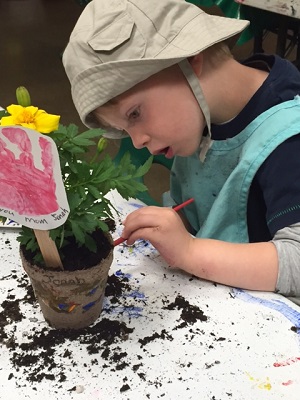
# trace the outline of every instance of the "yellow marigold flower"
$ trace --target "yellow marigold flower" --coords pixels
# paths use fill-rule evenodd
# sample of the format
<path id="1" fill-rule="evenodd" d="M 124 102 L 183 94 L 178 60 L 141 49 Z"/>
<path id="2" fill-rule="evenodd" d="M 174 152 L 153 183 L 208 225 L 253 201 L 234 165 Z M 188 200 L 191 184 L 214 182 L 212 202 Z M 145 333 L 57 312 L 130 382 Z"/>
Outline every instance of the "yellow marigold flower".
<path id="1" fill-rule="evenodd" d="M 24 107 L 20 105 L 11 104 L 13 105 L 8 106 L 7 110 L 10 116 L 6 116 L 1 118 L 0 125 L 4 126 L 13 125 L 20 125 L 37 131 L 41 133 L 50 133 L 58 128 L 60 116 L 46 113 L 45 111 L 33 106 Z"/>

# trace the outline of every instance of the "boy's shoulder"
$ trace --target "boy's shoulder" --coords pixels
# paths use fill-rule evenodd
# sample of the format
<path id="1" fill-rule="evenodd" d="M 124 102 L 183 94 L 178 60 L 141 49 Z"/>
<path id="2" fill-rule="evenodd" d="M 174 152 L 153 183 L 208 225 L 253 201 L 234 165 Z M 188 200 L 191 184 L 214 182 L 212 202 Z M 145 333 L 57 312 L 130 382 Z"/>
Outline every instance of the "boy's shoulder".
<path id="1" fill-rule="evenodd" d="M 281 103 L 294 99 L 294 97 L 300 94 L 300 73 L 292 63 L 275 55 L 271 55 L 257 54 L 242 62 L 245 65 L 258 69 L 264 70 L 269 72 L 268 77 L 263 84 L 254 95 L 238 116 L 231 121 L 223 125 L 212 125 L 212 135 L 214 140 L 224 140 L 236 136 L 261 114 L 273 107 Z"/>

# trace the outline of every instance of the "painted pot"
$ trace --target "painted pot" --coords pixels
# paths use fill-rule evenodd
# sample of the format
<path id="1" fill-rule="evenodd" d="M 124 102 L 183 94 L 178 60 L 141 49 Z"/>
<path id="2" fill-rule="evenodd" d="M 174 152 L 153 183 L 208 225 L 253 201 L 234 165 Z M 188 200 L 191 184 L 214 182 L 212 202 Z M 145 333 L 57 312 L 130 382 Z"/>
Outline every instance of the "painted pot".
<path id="1" fill-rule="evenodd" d="M 112 248 L 107 257 L 98 264 L 90 268 L 84 270 L 70 271 L 45 270 L 27 261 L 21 249 L 20 253 L 23 266 L 30 279 L 36 298 L 38 301 L 45 319 L 51 327 L 58 329 L 79 329 L 84 328 L 92 324 L 99 317 L 101 312 L 108 275 L 109 270 L 113 260 L 113 250 Z"/>

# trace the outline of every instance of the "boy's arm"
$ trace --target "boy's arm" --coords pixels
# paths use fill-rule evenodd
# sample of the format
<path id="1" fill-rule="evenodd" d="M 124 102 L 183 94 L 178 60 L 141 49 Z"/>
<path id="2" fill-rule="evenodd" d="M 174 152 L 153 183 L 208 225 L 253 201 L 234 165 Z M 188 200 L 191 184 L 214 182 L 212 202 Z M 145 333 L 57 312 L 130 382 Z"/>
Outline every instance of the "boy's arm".
<path id="1" fill-rule="evenodd" d="M 276 233 L 272 241 L 276 247 L 278 255 L 279 263 L 278 277 L 276 286 L 276 290 L 280 293 L 287 296 L 293 296 L 300 297 L 300 224 L 299 222 L 288 227 L 283 228 Z"/>
<path id="2" fill-rule="evenodd" d="M 278 257 L 276 248 L 272 242 L 238 244 L 225 242 L 212 239 L 203 239 L 195 238 L 186 255 L 183 269 L 192 274 L 208 280 L 236 287 L 254 290 L 275 291 L 278 273 Z"/>
<path id="3" fill-rule="evenodd" d="M 201 278 L 228 285 L 248 289 L 270 291 L 275 291 L 278 273 L 278 257 L 276 247 L 272 242 L 237 244 L 211 239 L 194 238 L 189 234 L 177 213 L 170 208 L 150 207 L 144 207 L 129 214 L 124 222 L 122 237 L 126 238 L 129 245 L 133 244 L 138 239 L 149 240 L 170 266 L 180 268 Z"/>

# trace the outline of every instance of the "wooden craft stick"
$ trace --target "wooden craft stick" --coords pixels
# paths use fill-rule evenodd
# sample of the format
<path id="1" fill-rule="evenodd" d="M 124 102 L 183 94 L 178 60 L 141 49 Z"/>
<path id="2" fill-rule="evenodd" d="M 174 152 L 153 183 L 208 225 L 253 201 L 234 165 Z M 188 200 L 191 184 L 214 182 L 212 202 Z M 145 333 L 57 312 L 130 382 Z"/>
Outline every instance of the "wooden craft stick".
<path id="1" fill-rule="evenodd" d="M 63 266 L 56 246 L 54 241 L 50 238 L 49 233 L 49 231 L 45 230 L 39 230 L 35 229 L 34 232 L 36 237 L 43 257 L 46 265 L 49 268 L 59 269 L 63 270 Z"/>

